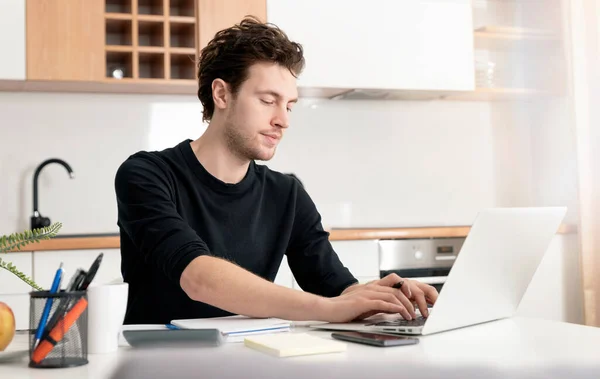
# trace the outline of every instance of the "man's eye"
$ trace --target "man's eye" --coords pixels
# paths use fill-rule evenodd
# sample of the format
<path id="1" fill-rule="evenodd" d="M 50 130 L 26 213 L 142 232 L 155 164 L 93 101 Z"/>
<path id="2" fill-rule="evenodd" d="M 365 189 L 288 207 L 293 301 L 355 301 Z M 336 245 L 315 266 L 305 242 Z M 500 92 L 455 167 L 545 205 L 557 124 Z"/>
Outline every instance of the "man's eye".
<path id="1" fill-rule="evenodd" d="M 289 112 L 292 112 L 292 109 L 291 108 L 287 108 L 288 113 Z"/>
<path id="2" fill-rule="evenodd" d="M 274 103 L 273 101 L 269 101 L 263 100 L 261 98 L 261 100 L 264 104 L 273 105 Z"/>

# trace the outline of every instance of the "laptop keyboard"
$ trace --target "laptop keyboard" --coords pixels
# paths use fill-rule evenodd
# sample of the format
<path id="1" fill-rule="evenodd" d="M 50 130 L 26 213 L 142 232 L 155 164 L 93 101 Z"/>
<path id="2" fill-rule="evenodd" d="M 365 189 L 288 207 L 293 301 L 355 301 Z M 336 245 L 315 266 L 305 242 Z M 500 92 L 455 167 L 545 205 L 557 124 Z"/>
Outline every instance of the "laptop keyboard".
<path id="1" fill-rule="evenodd" d="M 404 327 L 414 327 L 423 326 L 427 318 L 420 316 L 415 319 L 411 320 L 400 319 L 396 320 L 384 321 L 374 323 L 369 325 L 377 326 L 381 326 Z"/>

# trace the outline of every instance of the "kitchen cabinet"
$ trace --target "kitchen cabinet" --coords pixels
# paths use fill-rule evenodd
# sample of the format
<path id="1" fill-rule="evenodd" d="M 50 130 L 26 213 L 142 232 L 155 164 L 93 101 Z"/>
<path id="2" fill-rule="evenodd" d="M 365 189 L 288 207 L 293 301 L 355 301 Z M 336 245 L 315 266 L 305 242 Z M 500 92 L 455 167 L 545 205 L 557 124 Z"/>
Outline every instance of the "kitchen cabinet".
<path id="1" fill-rule="evenodd" d="M 465 91 L 474 89 L 473 37 L 471 1 L 467 0 L 373 0 L 365 3 L 349 2 L 342 0 L 303 0 L 267 0 L 267 19 L 284 30 L 291 39 L 302 44 L 305 52 L 306 67 L 298 82 L 300 87 L 352 89 Z"/>
<path id="2" fill-rule="evenodd" d="M 30 327 L 29 322 L 30 318 L 29 314 L 30 306 L 30 298 L 29 294 L 0 294 L 0 301 L 8 305 L 11 309 L 15 317 L 16 329 L 19 330 L 29 329 Z"/>
<path id="3" fill-rule="evenodd" d="M 29 292 L 33 289 L 13 274 L 3 269 L 0 269 L 0 302 L 6 303 L 11 309 L 15 317 L 17 329 L 25 329 L 29 328 L 29 308 L 30 310 Z M 13 263 L 19 270 L 33 279 L 32 252 L 14 252 L 0 255 L 0 258 L 4 261 Z"/>
<path id="4" fill-rule="evenodd" d="M 2 59 L 0 59 L 0 80 L 6 79 L 9 80 L 24 80 L 26 67 L 25 42 L 25 0 L 4 0 L 0 2 L 0 44 L 3 50 Z"/>
<path id="5" fill-rule="evenodd" d="M 7 294 L 25 294 L 33 289 L 15 275 L 4 269 L 0 269 L 0 295 Z M 0 257 L 3 261 L 12 263 L 20 271 L 29 277 L 33 279 L 32 252 L 15 252 L 0 255 Z"/>
<path id="6" fill-rule="evenodd" d="M 34 279 L 41 287 L 49 287 L 60 264 L 62 262 L 65 277 L 62 282 L 61 288 L 65 289 L 72 276 L 79 267 L 87 271 L 100 252 L 104 253 L 103 259 L 92 284 L 104 284 L 122 278 L 120 267 L 121 262 L 120 249 L 90 249 L 88 250 L 41 251 L 33 253 L 33 269 L 35 274 Z"/>
<path id="7" fill-rule="evenodd" d="M 334 249 L 343 265 L 347 267 L 360 283 L 365 283 L 370 281 L 379 279 L 379 256 L 377 242 L 376 240 L 349 240 L 347 241 L 332 241 L 331 243 Z M 293 288 L 302 289 L 294 279 L 293 284 Z"/>
<path id="8" fill-rule="evenodd" d="M 97 81 L 103 77 L 104 65 L 104 0 L 27 0 L 27 80 Z"/>
<path id="9" fill-rule="evenodd" d="M 218 31 L 238 23 L 247 15 L 254 15 L 262 21 L 267 20 L 266 0 L 199 0 L 198 5 L 199 45 L 201 50 L 211 40 Z"/>
<path id="10" fill-rule="evenodd" d="M 176 93 L 194 94 L 197 90 L 197 58 L 200 51 L 218 30 L 231 26 L 238 22 L 248 13 L 266 20 L 266 0 L 232 0 L 227 2 L 211 0 L 27 0 L 27 81 L 51 81 L 57 84 L 52 87 L 37 83 L 28 87 L 34 90 L 47 89 L 91 92 Z"/>

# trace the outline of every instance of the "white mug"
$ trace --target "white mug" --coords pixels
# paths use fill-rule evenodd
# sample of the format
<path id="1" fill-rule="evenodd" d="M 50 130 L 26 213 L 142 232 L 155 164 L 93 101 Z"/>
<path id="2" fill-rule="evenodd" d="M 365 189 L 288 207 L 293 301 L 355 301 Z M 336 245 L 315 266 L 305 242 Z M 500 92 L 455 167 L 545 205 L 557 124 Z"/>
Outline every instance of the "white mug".
<path id="1" fill-rule="evenodd" d="M 88 303 L 88 353 L 92 354 L 109 353 L 117 351 L 119 333 L 124 321 L 128 297 L 128 283 L 117 283 L 91 286 L 87 289 Z"/>

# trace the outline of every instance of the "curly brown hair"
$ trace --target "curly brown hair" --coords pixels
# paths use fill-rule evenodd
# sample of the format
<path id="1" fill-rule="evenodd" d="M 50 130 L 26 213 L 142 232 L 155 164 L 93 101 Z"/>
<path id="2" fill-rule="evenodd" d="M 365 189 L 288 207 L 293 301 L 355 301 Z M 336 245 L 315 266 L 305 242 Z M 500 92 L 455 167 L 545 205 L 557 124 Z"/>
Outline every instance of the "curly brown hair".
<path id="1" fill-rule="evenodd" d="M 214 104 L 212 96 L 212 83 L 217 77 L 228 83 L 233 94 L 237 93 L 241 85 L 247 78 L 249 67 L 256 63 L 263 62 L 269 62 L 276 63 L 286 68 L 296 77 L 301 73 L 304 67 L 303 47 L 298 43 L 290 41 L 285 33 L 275 25 L 268 23 L 264 23 L 252 16 L 246 16 L 240 23 L 216 33 L 215 37 L 202 49 L 198 66 L 198 97 L 203 107 L 203 121 L 210 121 L 214 111 Z"/>

